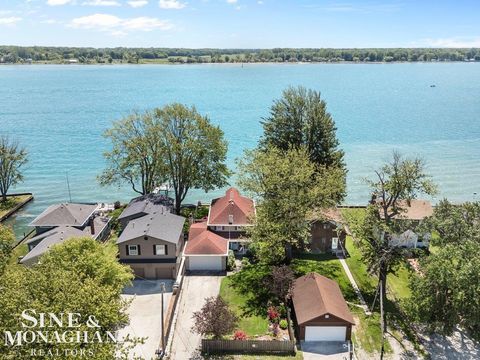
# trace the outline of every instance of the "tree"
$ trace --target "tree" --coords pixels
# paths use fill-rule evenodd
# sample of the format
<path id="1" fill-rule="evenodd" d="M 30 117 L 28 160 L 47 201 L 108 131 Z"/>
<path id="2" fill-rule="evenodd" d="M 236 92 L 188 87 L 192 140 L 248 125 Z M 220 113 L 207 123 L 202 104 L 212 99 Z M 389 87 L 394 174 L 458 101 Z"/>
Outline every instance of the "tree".
<path id="1" fill-rule="evenodd" d="M 158 138 L 159 121 L 151 110 L 142 114 L 134 113 L 118 121 L 114 122 L 112 128 L 106 131 L 104 136 L 112 141 L 112 150 L 104 153 L 107 163 L 107 167 L 99 177 L 100 185 L 120 184 L 125 182 L 129 184 L 135 192 L 145 195 L 153 191 L 156 186 L 164 182 L 166 178 L 164 165 L 162 157 L 163 155 L 162 148 Z"/>
<path id="2" fill-rule="evenodd" d="M 157 133 L 162 149 L 162 155 L 165 163 L 167 180 L 172 184 L 175 195 L 175 213 L 180 214 L 181 204 L 190 189 L 201 189 L 207 192 L 217 187 L 225 186 L 230 173 L 225 163 L 227 151 L 227 143 L 224 139 L 223 131 L 217 126 L 212 125 L 207 117 L 199 114 L 195 108 L 176 103 L 154 110 L 155 117 L 159 120 L 159 128 Z"/>
<path id="3" fill-rule="evenodd" d="M 446 335 L 451 335 L 455 328 L 459 325 L 468 330 L 475 339 L 480 339 L 480 256 L 480 243 L 467 239 L 458 239 L 462 242 L 462 246 L 449 243 L 425 259 L 421 264 L 422 275 L 413 278 L 410 285 L 412 292 L 412 296 L 409 300 L 408 307 L 416 319 L 427 325 L 431 331 L 438 331 Z"/>
<path id="4" fill-rule="evenodd" d="M 22 266 L 10 266 L 0 280 L 1 295 L 0 300 L 0 332 L 8 331 L 14 332 L 26 330 L 22 327 L 20 313 L 26 309 L 32 309 L 38 313 L 55 313 L 58 317 L 62 313 L 80 313 L 79 327 L 74 329 L 62 327 L 54 323 L 49 329 L 49 333 L 71 331 L 87 332 L 90 340 L 98 330 L 104 340 L 107 331 L 113 333 L 128 322 L 128 316 L 125 311 L 128 304 L 120 296 L 122 290 L 133 277 L 130 267 L 117 263 L 117 250 L 114 244 L 101 244 L 90 238 L 73 238 L 53 247 L 43 255 L 38 263 L 30 268 Z M 20 347 L 13 347 L 3 341 L 0 345 L 0 357 L 6 359 L 26 358 L 31 356 L 31 350 L 60 352 L 60 358 L 69 349 L 82 349 L 93 358 L 101 360 L 111 359 L 117 356 L 123 359 L 127 358 L 128 349 L 136 343 L 139 339 L 128 339 L 124 344 L 111 341 L 100 342 L 96 341 L 81 344 L 63 343 L 54 340 L 54 344 L 41 342 L 25 343 Z M 99 327 L 89 327 L 86 323 L 89 316 L 94 316 Z M 39 327 L 32 330 L 46 330 Z M 67 332 L 67 338 L 71 337 Z"/>
<path id="5" fill-rule="evenodd" d="M 27 150 L 21 146 L 17 141 L 11 139 L 6 136 L 0 136 L 0 194 L 2 197 L 2 201 L 7 202 L 7 194 L 10 188 L 23 181 L 23 175 L 21 171 L 22 167 L 28 162 L 27 154 Z"/>
<path id="6" fill-rule="evenodd" d="M 7 265 L 9 263 L 12 250 L 12 245 L 15 241 L 15 237 L 11 229 L 0 224 L 0 278 L 4 272 Z"/>
<path id="7" fill-rule="evenodd" d="M 295 278 L 294 272 L 289 266 L 285 265 L 279 266 L 273 266 L 271 275 L 267 277 L 265 282 L 266 286 L 270 289 L 271 293 L 277 297 L 280 302 L 286 302 L 291 293 L 293 289 L 293 285 Z"/>
<path id="8" fill-rule="evenodd" d="M 378 289 L 380 304 L 382 339 L 381 358 L 383 358 L 384 350 L 384 335 L 387 330 L 387 326 L 384 308 L 386 297 L 386 286 L 388 274 L 395 271 L 397 265 L 401 259 L 403 252 L 401 248 L 390 245 L 390 239 L 392 235 L 401 233 L 409 227 L 409 222 L 393 221 L 396 217 L 400 218 L 411 200 L 416 198 L 421 193 L 433 195 L 437 189 L 425 171 L 425 165 L 423 160 L 418 158 L 403 158 L 398 152 L 394 152 L 391 161 L 375 171 L 376 180 L 368 181 L 372 190 L 372 201 L 367 210 L 365 217 L 353 230 L 361 245 L 363 258 L 366 262 L 370 272 L 377 274 L 379 279 Z"/>
<path id="9" fill-rule="evenodd" d="M 230 310 L 227 303 L 219 296 L 213 297 L 206 298 L 205 303 L 201 310 L 194 313 L 193 318 L 195 323 L 192 330 L 204 336 L 211 336 L 215 339 L 219 339 L 228 334 L 232 333 L 237 326 L 238 320 L 234 312 Z"/>
<path id="10" fill-rule="evenodd" d="M 302 147 L 307 149 L 310 160 L 320 167 L 341 169 L 341 178 L 343 185 L 338 187 L 335 199 L 339 203 L 345 196 L 346 168 L 344 160 L 344 152 L 338 149 L 339 142 L 336 136 L 336 127 L 331 114 L 327 112 L 326 103 L 321 97 L 320 92 L 309 90 L 303 87 L 290 87 L 284 91 L 281 99 L 274 101 L 270 111 L 270 116 L 263 120 L 264 134 L 260 143 L 263 148 L 273 146 L 285 151 L 292 148 L 297 149 Z"/>
<path id="11" fill-rule="evenodd" d="M 291 260 L 291 248 L 294 246 L 302 248 L 309 234 L 308 213 L 316 208 L 329 207 L 335 205 L 334 195 L 341 179 L 341 169 L 332 169 L 320 168 L 309 160 L 307 150 L 303 148 L 283 151 L 273 147 L 262 150 L 247 151 L 243 159 L 238 162 L 239 173 L 238 180 L 238 185 L 259 200 L 255 220 L 255 226 L 249 228 L 249 234 L 253 242 L 257 247 L 259 259 L 263 262 L 276 264 Z"/>

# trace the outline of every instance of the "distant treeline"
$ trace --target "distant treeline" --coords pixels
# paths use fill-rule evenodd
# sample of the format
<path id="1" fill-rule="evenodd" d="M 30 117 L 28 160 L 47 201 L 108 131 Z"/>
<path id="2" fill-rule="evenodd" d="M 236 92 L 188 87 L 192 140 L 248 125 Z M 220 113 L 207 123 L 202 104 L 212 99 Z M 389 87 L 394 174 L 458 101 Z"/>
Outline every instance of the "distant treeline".
<path id="1" fill-rule="evenodd" d="M 87 64 L 104 63 L 209 63 L 266 62 L 420 62 L 443 61 L 480 61 L 480 48 L 374 48 L 368 49 L 312 49 L 308 48 L 302 49 L 285 48 L 267 49 L 207 49 L 159 48 L 83 48 L 61 47 L 34 47 L 0 46 L 0 63 L 83 63 Z"/>

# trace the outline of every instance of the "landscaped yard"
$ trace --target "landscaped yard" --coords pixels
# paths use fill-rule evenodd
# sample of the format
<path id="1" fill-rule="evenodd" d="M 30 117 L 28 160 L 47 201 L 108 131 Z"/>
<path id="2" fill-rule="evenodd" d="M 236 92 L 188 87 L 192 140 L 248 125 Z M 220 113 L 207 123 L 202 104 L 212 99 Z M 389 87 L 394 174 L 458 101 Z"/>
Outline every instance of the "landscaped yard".
<path id="1" fill-rule="evenodd" d="M 6 202 L 2 201 L 0 201 L 0 219 L 4 216 L 17 205 L 27 200 L 32 195 L 21 195 L 17 196 L 11 196 L 7 197 L 7 201 Z"/>
<path id="2" fill-rule="evenodd" d="M 268 321 L 266 316 L 254 315 L 249 307 L 248 309 L 247 303 L 251 296 L 250 294 L 240 293 L 238 289 L 235 289 L 232 285 L 233 277 L 225 277 L 222 281 L 220 289 L 220 295 L 229 305 L 232 310 L 236 313 L 240 320 L 239 323 L 238 328 L 246 332 L 247 336 L 253 336 L 266 334 L 268 331 Z M 263 309 L 258 309 L 261 314 Z M 265 312 L 266 310 L 267 304 L 265 304 Z"/>

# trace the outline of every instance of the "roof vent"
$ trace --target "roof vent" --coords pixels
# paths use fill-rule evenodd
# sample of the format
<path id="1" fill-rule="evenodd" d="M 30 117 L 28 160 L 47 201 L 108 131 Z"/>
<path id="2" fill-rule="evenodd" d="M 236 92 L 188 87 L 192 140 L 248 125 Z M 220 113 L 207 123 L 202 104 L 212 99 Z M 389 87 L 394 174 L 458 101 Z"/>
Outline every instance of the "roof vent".
<path id="1" fill-rule="evenodd" d="M 228 218 L 229 224 L 233 224 L 234 221 L 233 214 L 230 214 Z"/>
<path id="2" fill-rule="evenodd" d="M 325 317 L 327 319 L 330 317 L 329 314 L 326 314 Z"/>

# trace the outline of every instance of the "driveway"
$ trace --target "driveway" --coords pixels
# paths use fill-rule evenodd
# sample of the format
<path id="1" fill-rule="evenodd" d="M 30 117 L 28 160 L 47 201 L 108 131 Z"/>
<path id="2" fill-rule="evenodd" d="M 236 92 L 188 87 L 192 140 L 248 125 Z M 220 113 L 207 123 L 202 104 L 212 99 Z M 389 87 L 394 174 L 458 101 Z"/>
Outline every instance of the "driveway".
<path id="1" fill-rule="evenodd" d="M 161 284 L 165 282 L 164 307 L 165 315 L 172 293 L 173 280 L 134 280 L 132 286 L 124 289 L 122 296 L 125 299 L 133 299 L 127 311 L 130 318 L 130 323 L 124 328 L 119 331 L 117 337 L 121 339 L 128 335 L 135 337 L 146 337 L 145 343 L 136 345 L 129 353 L 129 358 L 136 356 L 146 360 L 150 360 L 155 357 L 155 352 L 160 345 L 161 339 Z"/>
<path id="2" fill-rule="evenodd" d="M 343 345 L 347 343 L 339 342 L 305 342 L 301 341 L 301 349 L 303 353 L 303 360 L 311 360 L 322 359 L 329 360 L 348 360 L 349 358 L 348 348 Z"/>
<path id="3" fill-rule="evenodd" d="M 177 317 L 169 359 L 178 360 L 185 360 L 192 359 L 196 351 L 200 345 L 200 335 L 191 332 L 193 321 L 192 317 L 194 312 L 200 310 L 204 304 L 205 298 L 219 295 L 221 281 L 223 276 L 204 274 L 206 275 L 187 275 L 185 276 L 177 309 Z"/>

